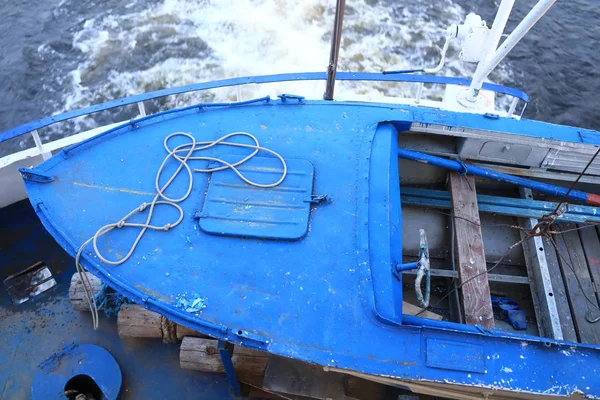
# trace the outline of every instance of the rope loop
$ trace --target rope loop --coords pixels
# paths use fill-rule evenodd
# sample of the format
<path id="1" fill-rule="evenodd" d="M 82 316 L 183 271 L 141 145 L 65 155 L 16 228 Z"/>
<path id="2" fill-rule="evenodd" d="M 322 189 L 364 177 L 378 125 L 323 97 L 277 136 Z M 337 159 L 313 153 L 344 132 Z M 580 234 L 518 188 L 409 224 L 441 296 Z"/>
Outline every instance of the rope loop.
<path id="1" fill-rule="evenodd" d="M 243 181 L 249 185 L 261 188 L 272 188 L 282 183 L 287 175 L 287 165 L 283 157 L 275 151 L 262 147 L 255 136 L 246 132 L 232 132 L 213 141 L 197 142 L 194 136 L 185 132 L 173 132 L 164 139 L 163 144 L 167 154 L 159 167 L 155 177 L 155 184 L 156 194 L 150 203 L 144 202 L 130 212 L 116 223 L 108 224 L 98 229 L 94 235 L 80 246 L 76 258 L 76 267 L 82 280 L 92 315 L 94 330 L 98 327 L 98 302 L 90 293 L 91 284 L 82 277 L 83 267 L 80 262 L 81 255 L 88 244 L 92 243 L 96 255 L 100 261 L 110 265 L 120 265 L 130 259 L 147 229 L 154 230 L 168 231 L 181 223 L 184 216 L 183 208 L 178 204 L 188 198 L 191 193 L 193 184 L 193 175 L 192 170 L 188 164 L 189 161 L 206 161 L 210 163 L 215 163 L 219 166 L 204 168 L 195 168 L 193 172 L 210 173 L 230 169 Z M 270 183 L 258 183 L 247 178 L 237 168 L 257 155 L 260 151 L 268 153 L 281 161 L 282 169 L 280 178 Z M 117 260 L 109 260 L 100 251 L 97 244 L 98 238 L 116 228 L 120 229 L 126 226 L 140 228 L 139 232 L 126 255 Z M 218 145 L 252 150 L 249 154 L 232 163 L 216 157 L 194 155 L 198 152 L 207 150 Z M 177 209 L 180 215 L 177 220 L 161 226 L 152 225 L 151 221 L 157 205 L 168 205 Z M 186 172 L 188 180 L 187 188 L 184 194 L 177 198 L 170 197 L 164 193 L 183 170 Z M 177 161 L 178 166 L 164 184 L 160 184 L 162 173 L 169 160 Z M 142 223 L 127 223 L 128 219 L 136 213 L 147 210 L 146 220 Z M 189 142 L 178 145 L 173 148 L 169 148 L 169 140 L 175 137 L 187 138 Z M 242 143 L 226 140 L 234 137 L 245 137 L 251 140 L 253 144 Z"/>

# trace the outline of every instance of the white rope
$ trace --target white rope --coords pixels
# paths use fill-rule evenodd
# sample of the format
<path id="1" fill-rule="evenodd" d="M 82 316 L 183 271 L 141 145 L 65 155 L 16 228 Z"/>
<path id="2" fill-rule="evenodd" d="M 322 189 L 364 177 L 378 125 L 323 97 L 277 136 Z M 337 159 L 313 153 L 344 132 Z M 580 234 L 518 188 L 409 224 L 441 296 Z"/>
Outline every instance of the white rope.
<path id="1" fill-rule="evenodd" d="M 185 213 L 179 203 L 188 198 L 192 190 L 193 182 L 193 176 L 192 170 L 187 162 L 199 160 L 222 164 L 212 168 L 197 168 L 193 172 L 208 173 L 231 169 L 241 179 L 249 185 L 261 188 L 269 188 L 277 186 L 282 183 L 287 174 L 287 164 L 281 155 L 267 148 L 262 147 L 256 137 L 246 132 L 235 132 L 225 135 L 214 141 L 197 142 L 191 134 L 183 132 L 174 132 L 166 137 L 163 144 L 167 154 L 160 166 L 155 177 L 155 188 L 157 193 L 150 203 L 142 203 L 118 221 L 103 226 L 89 239 L 82 244 L 76 255 L 76 268 L 82 282 L 91 312 L 94 329 L 98 329 L 98 310 L 94 295 L 91 291 L 91 285 L 88 277 L 83 273 L 84 269 L 80 262 L 81 255 L 86 246 L 92 243 L 96 256 L 103 262 L 110 265 L 121 265 L 131 257 L 145 233 L 148 229 L 162 231 L 166 231 L 179 225 L 183 219 Z M 277 181 L 267 184 L 257 183 L 244 176 L 237 168 L 255 156 L 260 151 L 267 152 L 278 158 L 282 165 L 283 169 L 281 176 Z M 98 238 L 114 229 L 121 229 L 128 227 L 141 228 L 139 233 L 125 256 L 118 260 L 108 260 L 100 251 L 97 244 Z M 195 156 L 194 153 L 212 148 L 218 145 L 253 149 L 251 153 L 235 163 L 231 163 L 219 158 L 204 156 Z M 150 224 L 157 205 L 165 205 L 173 207 L 180 213 L 176 221 L 160 226 Z M 171 198 L 164 193 L 184 168 L 187 173 L 189 182 L 185 194 L 178 198 Z M 164 169 L 170 158 L 175 160 L 180 164 L 165 184 L 161 186 L 159 182 Z M 171 149 L 168 143 L 170 139 L 176 136 L 189 138 L 190 142 L 179 145 Z M 148 213 L 144 223 L 133 223 L 127 221 L 134 215 L 145 211 L 148 208 Z M 255 144 L 248 144 L 225 141 L 234 136 L 244 136 L 250 138 Z"/>

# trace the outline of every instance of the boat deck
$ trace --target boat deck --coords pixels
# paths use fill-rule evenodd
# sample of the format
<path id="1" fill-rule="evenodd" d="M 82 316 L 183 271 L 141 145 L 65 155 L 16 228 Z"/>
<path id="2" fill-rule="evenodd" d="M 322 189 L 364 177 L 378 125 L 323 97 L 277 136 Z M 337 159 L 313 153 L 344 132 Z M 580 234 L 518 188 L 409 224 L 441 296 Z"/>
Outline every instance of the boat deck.
<path id="1" fill-rule="evenodd" d="M 99 330 L 93 331 L 90 314 L 73 311 L 68 297 L 69 283 L 74 271 L 73 259 L 63 250 L 45 230 L 27 200 L 0 209 L 0 280 L 39 261 L 46 262 L 58 285 L 33 300 L 14 306 L 4 286 L 0 290 L 0 330 L 3 344 L 0 348 L 0 399 L 29 399 L 33 376 L 41 362 L 70 343 L 80 344 L 85 343 L 98 345 L 108 350 L 114 356 L 121 368 L 123 381 L 120 399 L 233 399 L 224 375 L 203 373 L 179 369 L 179 346 L 175 344 L 163 344 L 160 340 L 147 339 L 121 340 L 117 333 L 116 318 L 101 318 Z"/>
<path id="2" fill-rule="evenodd" d="M 557 301 L 562 332 L 565 339 L 590 344 L 600 344 L 600 300 L 597 288 L 600 283 L 600 242 L 598 226 L 578 226 L 574 224 L 562 224 L 553 228 L 563 233 L 554 235 L 557 249 L 547 239 L 545 243 L 546 255 L 553 279 L 554 296 Z"/>
<path id="3" fill-rule="evenodd" d="M 487 269 L 487 279 L 492 295 L 511 298 L 517 302 L 527 316 L 527 330 L 519 332 L 550 338 L 562 338 L 544 326 L 545 322 L 554 318 L 558 320 L 560 334 L 564 340 L 589 344 L 600 344 L 600 321 L 594 322 L 600 315 L 600 299 L 597 288 L 600 283 L 600 231 L 596 225 L 586 225 L 571 223 L 560 223 L 552 226 L 554 244 L 547 238 L 541 239 L 541 247 L 534 249 L 519 245 L 507 252 L 507 248 L 521 240 L 522 236 L 516 227 L 524 225 L 524 219 L 481 211 L 480 218 Z M 432 281 L 432 311 L 444 316 L 448 320 L 460 323 L 464 312 L 462 287 L 457 291 L 457 295 L 451 292 L 460 274 L 452 269 L 450 246 L 451 242 L 450 210 L 440 210 L 403 204 L 403 246 L 404 262 L 416 261 L 418 252 L 417 229 L 424 228 L 428 234 L 431 255 Z M 528 265 L 536 254 L 527 254 L 534 251 L 546 261 L 552 290 L 545 293 L 546 297 L 555 301 L 557 313 L 549 316 L 545 300 L 540 298 L 544 293 L 540 277 L 531 275 L 533 270 L 538 270 L 538 266 Z M 416 304 L 413 287 L 415 272 L 404 272 L 404 300 Z M 515 331 L 506 321 L 496 318 L 495 323 L 496 328 L 509 331 Z M 511 196 L 518 197 L 518 193 L 510 193 Z M 532 295 L 536 291 L 539 297 Z M 503 256 L 501 263 L 496 265 Z"/>

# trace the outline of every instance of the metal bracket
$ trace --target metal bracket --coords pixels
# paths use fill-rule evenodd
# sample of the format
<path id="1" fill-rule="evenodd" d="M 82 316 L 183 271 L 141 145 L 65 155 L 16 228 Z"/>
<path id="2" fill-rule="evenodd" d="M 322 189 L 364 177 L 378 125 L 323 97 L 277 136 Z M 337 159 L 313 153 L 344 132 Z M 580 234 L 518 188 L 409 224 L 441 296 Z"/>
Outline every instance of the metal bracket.
<path id="1" fill-rule="evenodd" d="M 305 102 L 305 98 L 304 96 L 289 94 L 281 94 L 277 96 L 281 101 L 281 103 L 285 103 L 289 101 L 287 100 L 297 100 L 297 102 L 301 104 Z"/>
<path id="2" fill-rule="evenodd" d="M 218 340 L 218 349 L 227 379 L 233 394 L 237 397 L 241 396 L 241 391 L 239 382 L 234 368 L 232 358 L 234 345 L 223 340 Z"/>
<path id="3" fill-rule="evenodd" d="M 307 198 L 303 201 L 308 202 L 314 204 L 319 204 L 324 202 L 327 201 L 328 194 L 318 195 L 314 195 L 314 194 L 309 197 L 311 198 Z"/>
<path id="4" fill-rule="evenodd" d="M 42 183 L 49 183 L 54 181 L 54 177 L 46 174 L 35 168 L 20 168 L 18 169 L 21 174 L 23 179 L 27 181 L 37 182 Z"/>

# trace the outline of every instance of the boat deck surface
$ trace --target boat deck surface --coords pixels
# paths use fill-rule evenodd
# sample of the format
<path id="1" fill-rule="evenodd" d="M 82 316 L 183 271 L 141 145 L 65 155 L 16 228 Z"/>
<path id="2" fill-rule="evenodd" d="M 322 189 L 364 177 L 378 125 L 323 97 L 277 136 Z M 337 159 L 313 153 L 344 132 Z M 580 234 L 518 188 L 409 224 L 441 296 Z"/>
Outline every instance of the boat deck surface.
<path id="1" fill-rule="evenodd" d="M 57 285 L 34 300 L 15 306 L 4 287 L 0 288 L 0 335 L 2 342 L 0 349 L 0 399 L 14 400 L 30 398 L 32 380 L 41 362 L 70 343 L 80 344 L 84 343 L 98 345 L 108 350 L 120 365 L 123 377 L 120 399 L 233 399 L 224 374 L 205 374 L 179 368 L 179 344 L 164 344 L 159 340 L 148 339 L 122 340 L 117 335 L 116 318 L 101 318 L 99 330 L 93 331 L 90 314 L 73 311 L 68 297 L 69 283 L 74 271 L 73 259 L 55 241 L 43 227 L 28 201 L 25 200 L 0 210 L 0 280 L 39 261 L 44 261 L 52 272 Z"/>

